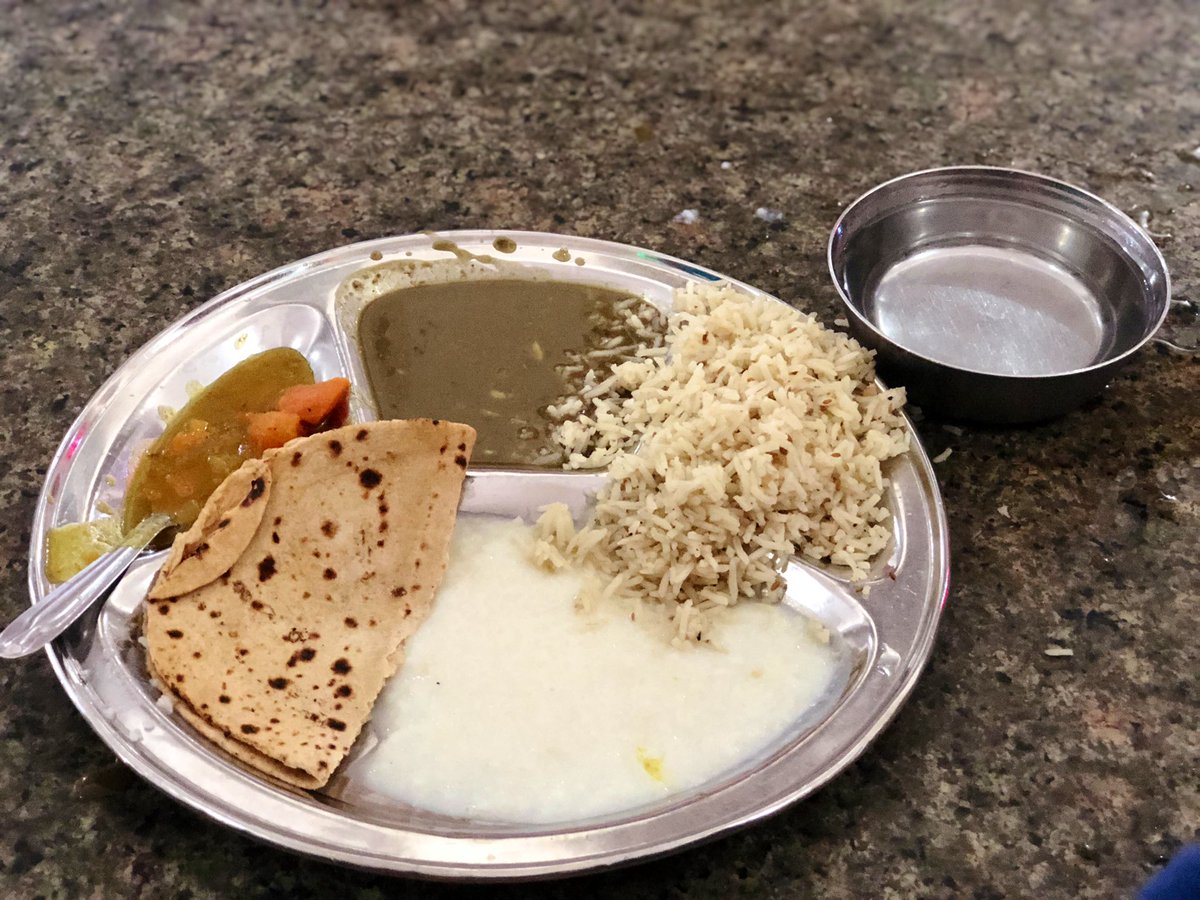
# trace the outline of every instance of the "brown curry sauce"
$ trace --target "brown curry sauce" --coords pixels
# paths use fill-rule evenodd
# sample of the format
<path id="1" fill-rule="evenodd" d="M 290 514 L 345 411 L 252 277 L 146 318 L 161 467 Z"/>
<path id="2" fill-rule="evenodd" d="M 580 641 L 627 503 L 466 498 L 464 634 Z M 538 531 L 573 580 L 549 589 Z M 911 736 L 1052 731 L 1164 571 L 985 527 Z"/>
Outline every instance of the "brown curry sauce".
<path id="1" fill-rule="evenodd" d="M 162 434 L 141 457 L 127 488 L 123 511 L 124 531 L 130 530 L 148 514 L 159 511 L 170 516 L 184 529 L 194 521 L 206 499 L 226 477 L 248 459 L 258 455 L 249 438 L 247 415 L 273 410 L 283 391 L 297 384 L 313 384 L 313 372 L 304 356 L 292 348 L 276 348 L 252 356 L 227 371 L 190 400 L 171 420 Z"/>
<path id="2" fill-rule="evenodd" d="M 565 282 L 510 279 L 490 279 L 418 285 L 397 290 L 369 302 L 359 318 L 359 342 L 371 389 L 381 418 L 439 418 L 471 424 L 479 432 L 472 465 L 558 466 L 565 460 L 550 437 L 554 424 L 546 409 L 572 395 L 597 348 L 627 348 L 630 359 L 643 337 L 622 313 L 632 298 L 644 311 L 643 319 L 658 322 L 662 316 L 648 303 L 625 292 L 597 286 Z M 609 365 L 621 359 L 609 352 L 604 361 Z"/>

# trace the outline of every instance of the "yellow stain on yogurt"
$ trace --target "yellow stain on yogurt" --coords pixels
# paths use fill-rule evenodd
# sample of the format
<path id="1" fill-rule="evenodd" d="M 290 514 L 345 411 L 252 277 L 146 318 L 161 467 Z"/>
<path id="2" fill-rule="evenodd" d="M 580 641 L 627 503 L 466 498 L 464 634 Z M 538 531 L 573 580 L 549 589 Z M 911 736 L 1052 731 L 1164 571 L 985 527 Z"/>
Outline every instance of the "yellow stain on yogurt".
<path id="1" fill-rule="evenodd" d="M 653 779 L 661 783 L 665 783 L 665 779 L 663 761 L 663 757 L 650 755 L 646 748 L 638 746 L 636 750 L 637 757 L 644 771 Z"/>

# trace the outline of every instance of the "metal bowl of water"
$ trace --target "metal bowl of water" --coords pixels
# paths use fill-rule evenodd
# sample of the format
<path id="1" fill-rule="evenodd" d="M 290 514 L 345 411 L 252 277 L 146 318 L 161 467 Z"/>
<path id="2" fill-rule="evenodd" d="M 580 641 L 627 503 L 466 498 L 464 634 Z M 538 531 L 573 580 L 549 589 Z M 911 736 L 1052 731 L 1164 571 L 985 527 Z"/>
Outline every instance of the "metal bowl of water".
<path id="1" fill-rule="evenodd" d="M 1000 423 L 1034 422 L 1063 414 L 1102 390 L 1115 373 L 1159 328 L 1170 306 L 1170 284 L 1165 262 L 1150 238 L 1126 215 L 1100 198 L 1064 182 L 1021 171 L 987 167 L 953 167 L 918 172 L 881 184 L 852 203 L 835 224 L 828 247 L 829 269 L 847 310 L 850 330 L 864 344 L 876 350 L 880 372 L 889 383 L 906 385 L 912 402 L 948 417 Z"/>

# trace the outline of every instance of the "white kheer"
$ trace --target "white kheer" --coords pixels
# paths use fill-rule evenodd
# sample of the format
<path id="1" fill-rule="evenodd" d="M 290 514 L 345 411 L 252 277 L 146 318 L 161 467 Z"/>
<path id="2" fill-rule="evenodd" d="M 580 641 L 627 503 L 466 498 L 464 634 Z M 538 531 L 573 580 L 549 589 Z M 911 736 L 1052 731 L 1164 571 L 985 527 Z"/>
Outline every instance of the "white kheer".
<path id="1" fill-rule="evenodd" d="M 519 523 L 487 517 L 460 516 L 453 538 L 450 563 L 430 617 L 408 644 L 405 664 L 378 698 L 370 727 L 379 744 L 351 765 L 351 777 L 372 791 L 433 812 L 487 820 L 542 824 L 581 819 L 636 807 L 704 783 L 762 751 L 791 728 L 829 690 L 839 669 L 840 655 L 800 614 L 779 606 L 746 602 L 717 619 L 712 646 L 671 646 L 672 625 L 651 603 L 632 622 L 628 602 L 580 613 L 573 603 L 583 580 L 575 570 L 547 573 L 529 562 L 531 531 Z"/>

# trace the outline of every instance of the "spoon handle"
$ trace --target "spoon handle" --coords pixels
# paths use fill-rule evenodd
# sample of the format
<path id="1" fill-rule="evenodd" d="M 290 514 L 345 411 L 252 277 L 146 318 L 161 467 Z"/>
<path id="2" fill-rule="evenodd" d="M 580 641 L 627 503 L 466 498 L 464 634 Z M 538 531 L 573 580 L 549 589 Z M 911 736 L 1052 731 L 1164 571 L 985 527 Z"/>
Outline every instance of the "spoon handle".
<path id="1" fill-rule="evenodd" d="M 14 659 L 29 655 L 44 647 L 57 637 L 99 598 L 128 568 L 143 550 L 163 529 L 165 522 L 157 527 L 144 527 L 147 523 L 138 526 L 120 547 L 106 554 L 54 589 L 10 623 L 0 635 L 0 657 Z"/>

